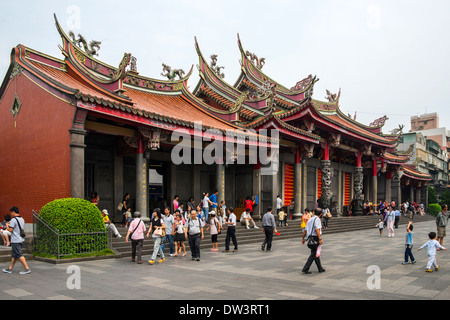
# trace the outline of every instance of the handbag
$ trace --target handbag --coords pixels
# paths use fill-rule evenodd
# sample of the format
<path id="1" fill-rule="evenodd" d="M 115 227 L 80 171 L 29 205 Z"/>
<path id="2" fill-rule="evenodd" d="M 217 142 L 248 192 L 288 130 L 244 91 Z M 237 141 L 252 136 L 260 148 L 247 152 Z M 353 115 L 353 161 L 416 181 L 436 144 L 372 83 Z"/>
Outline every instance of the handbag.
<path id="1" fill-rule="evenodd" d="M 301 228 L 305 228 L 306 227 L 306 223 L 302 218 L 301 227 Z"/>
<path id="2" fill-rule="evenodd" d="M 119 202 L 117 209 L 120 211 L 122 211 L 123 207 L 123 202 L 121 202 L 120 204 Z"/>
<path id="3" fill-rule="evenodd" d="M 154 232 L 153 234 L 157 236 L 164 237 L 166 234 L 165 229 L 161 228 L 162 227 L 157 227 Z"/>

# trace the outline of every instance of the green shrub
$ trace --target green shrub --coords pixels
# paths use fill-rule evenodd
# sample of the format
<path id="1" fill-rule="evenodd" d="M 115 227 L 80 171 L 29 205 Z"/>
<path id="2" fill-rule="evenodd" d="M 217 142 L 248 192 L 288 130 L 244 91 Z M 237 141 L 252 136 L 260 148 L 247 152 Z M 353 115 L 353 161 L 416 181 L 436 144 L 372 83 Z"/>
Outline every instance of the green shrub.
<path id="1" fill-rule="evenodd" d="M 434 216 L 437 216 L 438 214 L 442 209 L 442 208 L 439 204 L 435 203 L 433 203 L 428 206 L 428 213 Z"/>
<path id="2" fill-rule="evenodd" d="M 95 205 L 88 201 L 76 198 L 67 198 L 63 199 L 58 199 L 48 203 L 40 210 L 39 217 L 43 222 L 36 222 L 36 232 L 35 251 L 43 253 L 56 254 L 65 255 L 100 251 L 108 248 L 108 239 L 104 223 L 100 211 Z M 47 226 L 52 227 L 56 232 L 49 229 Z"/>

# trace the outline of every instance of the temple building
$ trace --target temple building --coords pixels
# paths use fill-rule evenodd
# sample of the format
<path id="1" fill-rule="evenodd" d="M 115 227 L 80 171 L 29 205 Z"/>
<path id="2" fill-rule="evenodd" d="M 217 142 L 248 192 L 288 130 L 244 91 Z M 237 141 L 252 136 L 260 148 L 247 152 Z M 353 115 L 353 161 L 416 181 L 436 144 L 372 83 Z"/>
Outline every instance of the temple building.
<path id="1" fill-rule="evenodd" d="M 0 88 L 0 142 L 3 152 L 0 162 L 1 185 L 0 209 L 6 212 L 13 205 L 19 206 L 27 222 L 31 222 L 31 213 L 56 198 L 75 197 L 88 199 L 93 190 L 100 195 L 99 208 L 106 209 L 120 222 L 121 216 L 116 207 L 126 193 L 130 193 L 132 210 L 138 210 L 148 219 L 152 208 L 163 199 L 169 207 L 176 194 L 183 204 L 191 197 L 199 204 L 203 193 L 217 191 L 218 202 L 224 200 L 239 213 L 243 211 L 243 201 L 248 195 L 255 200 L 254 217 L 259 219 L 269 206 L 275 208 L 277 194 L 282 197 L 286 206 L 294 202 L 294 215 L 317 205 L 330 208 L 334 215 L 361 215 L 364 200 L 402 202 L 402 185 L 415 189 L 414 196 L 418 202 L 425 202 L 428 175 L 407 164 L 413 152 L 396 152 L 401 131 L 382 134 L 385 117 L 365 126 L 341 111 L 339 102 L 341 93 L 328 92 L 324 101 L 313 98 L 314 85 L 319 79 L 311 74 L 289 89 L 261 72 L 266 60 L 245 50 L 238 36 L 238 49 L 241 55 L 241 73 L 233 85 L 226 83 L 217 61 L 217 55 L 211 54 L 211 63 L 206 61 L 195 38 L 200 80 L 192 92 L 188 90 L 188 81 L 195 69 L 186 72 L 163 65 L 164 80 L 143 76 L 138 71 L 136 58 L 127 52 L 116 68 L 95 58 L 100 44 L 63 30 L 55 17 L 56 26 L 62 40 L 60 47 L 62 58 L 55 58 L 22 45 L 12 48 L 10 65 Z"/>

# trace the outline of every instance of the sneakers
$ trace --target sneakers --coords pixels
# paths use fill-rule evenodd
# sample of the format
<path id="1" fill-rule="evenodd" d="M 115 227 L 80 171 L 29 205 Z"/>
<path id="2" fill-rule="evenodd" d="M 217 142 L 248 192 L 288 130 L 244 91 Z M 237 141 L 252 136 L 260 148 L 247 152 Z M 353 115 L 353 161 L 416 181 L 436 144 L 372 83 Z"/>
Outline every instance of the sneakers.
<path id="1" fill-rule="evenodd" d="M 31 273 L 31 270 L 29 269 L 25 269 L 27 270 L 21 271 L 20 270 L 19 274 L 23 275 Z M 12 273 L 12 269 L 6 268 L 5 267 L 2 271 L 5 273 L 11 274 Z"/>
<path id="2" fill-rule="evenodd" d="M 165 262 L 165 258 L 163 258 L 159 260 L 158 263 L 162 263 Z"/>
<path id="3" fill-rule="evenodd" d="M 156 263 L 155 262 L 154 260 L 149 260 L 148 263 L 152 265 Z"/>
<path id="4" fill-rule="evenodd" d="M 438 271 L 440 267 L 438 265 L 435 269 L 435 271 Z"/>
<path id="5" fill-rule="evenodd" d="M 426 269 L 426 272 L 430 273 L 433 272 L 431 269 Z"/>

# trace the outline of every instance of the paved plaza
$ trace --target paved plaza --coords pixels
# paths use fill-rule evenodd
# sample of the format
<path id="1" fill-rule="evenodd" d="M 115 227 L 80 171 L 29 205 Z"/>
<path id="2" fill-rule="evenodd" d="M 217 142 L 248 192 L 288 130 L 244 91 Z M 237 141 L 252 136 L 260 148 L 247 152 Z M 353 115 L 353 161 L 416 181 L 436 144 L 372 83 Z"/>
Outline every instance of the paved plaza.
<path id="1" fill-rule="evenodd" d="M 427 232 L 435 230 L 435 221 L 415 223 L 414 236 L 416 264 L 401 265 L 404 253 L 405 225 L 396 230 L 395 238 L 388 238 L 386 230 L 381 238 L 376 228 L 358 231 L 325 235 L 322 256 L 322 263 L 327 272 L 318 273 L 314 264 L 309 275 L 301 273 L 301 269 L 309 254 L 307 247 L 301 245 L 300 230 L 298 239 L 274 241 L 273 252 L 262 252 L 259 244 L 241 245 L 237 253 L 222 253 L 224 243 L 220 243 L 219 252 L 203 250 L 200 262 L 190 260 L 189 252 L 185 257 L 167 257 L 165 263 L 152 265 L 131 263 L 128 258 L 103 260 L 57 265 L 35 261 L 28 261 L 33 273 L 21 276 L 22 265 L 17 264 L 12 274 L 0 273 L 0 299 L 5 300 L 193 300 L 199 301 L 214 300 L 316 300 L 331 299 L 348 300 L 445 299 L 450 298 L 450 257 L 447 251 L 438 252 L 437 261 L 441 268 L 437 272 L 425 273 L 427 258 L 426 250 L 417 251 L 418 247 L 427 241 Z M 209 241 L 208 235 L 203 241 Z"/>

